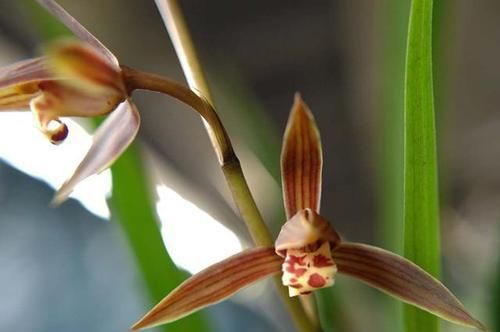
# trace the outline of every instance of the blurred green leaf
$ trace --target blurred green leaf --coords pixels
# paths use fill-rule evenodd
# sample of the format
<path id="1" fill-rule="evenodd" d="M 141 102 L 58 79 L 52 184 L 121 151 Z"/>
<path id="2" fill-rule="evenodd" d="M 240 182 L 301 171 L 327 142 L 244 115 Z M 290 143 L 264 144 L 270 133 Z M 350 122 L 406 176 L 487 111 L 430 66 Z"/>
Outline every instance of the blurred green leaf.
<path id="1" fill-rule="evenodd" d="M 150 194 L 139 152 L 136 144 L 132 144 L 129 148 L 117 161 L 111 168 L 113 177 L 113 193 L 109 201 L 112 208 L 114 219 L 119 222 L 124 233 L 136 258 L 138 266 L 150 295 L 152 304 L 157 303 L 173 289 L 189 276 L 177 268 L 168 255 L 161 236 L 159 223 L 154 207 L 154 202 Z M 38 26 L 43 39 L 49 40 L 70 34 L 69 30 L 56 20 L 32 0 L 23 1 L 32 16 L 33 20 Z M 166 331 L 207 331 L 211 330 L 206 318 L 202 313 L 197 313 L 162 328 Z M 131 324 L 139 317 L 130 317 Z M 93 123 L 98 124 L 99 118 Z"/>
<path id="2" fill-rule="evenodd" d="M 148 187 L 145 181 L 144 172 L 139 152 L 136 146 L 132 145 L 115 163 L 112 167 L 113 181 L 113 195 L 110 199 L 112 210 L 117 217 L 136 257 L 138 265 L 152 298 L 152 302 L 157 303 L 171 291 L 187 278 L 187 274 L 179 271 L 169 257 L 162 240 L 157 219 Z M 210 331 L 209 327 L 204 318 L 202 313 L 196 313 L 162 328 L 167 331 Z M 135 321 L 138 317 L 133 317 L 130 322 Z"/>
<path id="3" fill-rule="evenodd" d="M 493 287 L 493 298 L 492 305 L 490 308 L 490 315 L 493 319 L 493 331 L 500 332 L 500 260 L 498 260 L 497 264 L 496 273 L 497 273 L 494 279 Z"/>
<path id="4" fill-rule="evenodd" d="M 403 127 L 404 92 L 406 29 L 408 22 L 409 0 L 383 1 L 379 2 L 378 14 L 379 18 L 379 35 L 380 40 L 379 57 L 380 79 L 378 83 L 379 89 L 379 117 L 377 149 L 378 162 L 377 175 L 378 219 L 377 236 L 381 246 L 395 253 L 402 254 L 403 250 Z M 402 330 L 403 322 L 403 313 L 401 301 L 382 295 L 380 300 L 384 303 L 383 314 L 383 331 L 398 332 Z"/>
<path id="5" fill-rule="evenodd" d="M 438 277 L 440 270 L 438 200 L 437 165 L 436 138 L 432 73 L 432 0 L 412 0 L 408 36 L 406 67 L 404 123 L 404 248 L 405 256 L 433 275 Z M 411 306 L 405 306 L 405 326 L 407 332 L 434 332 L 439 331 L 439 323 L 437 318 Z"/>
<path id="6" fill-rule="evenodd" d="M 40 6 L 36 1 L 30 0 L 24 0 L 23 5 L 28 9 L 28 13 L 31 17 L 33 23 L 40 28 L 36 31 L 39 33 L 43 40 L 51 40 L 59 37 L 68 36 L 72 35 L 70 30 L 65 26 L 54 19 L 53 16 L 42 8 Z"/>
<path id="7" fill-rule="evenodd" d="M 338 303 L 339 301 L 338 294 L 334 294 L 339 290 L 335 287 L 329 287 L 318 290 L 314 293 L 320 322 L 323 331 L 326 332 L 340 331 L 344 331 L 343 326 L 342 314 L 341 313 L 342 309 L 340 304 Z"/>
<path id="8" fill-rule="evenodd" d="M 281 136 L 273 125 L 273 122 L 269 115 L 259 101 L 258 98 L 245 81 L 242 75 L 238 72 L 237 67 L 226 62 L 224 65 L 211 65 L 210 76 L 219 107 L 219 112 L 226 126 L 238 129 L 237 135 L 258 158 L 266 169 L 279 184 L 281 180 L 279 164 L 281 145 Z M 290 98 L 290 106 L 292 102 L 292 92 Z"/>

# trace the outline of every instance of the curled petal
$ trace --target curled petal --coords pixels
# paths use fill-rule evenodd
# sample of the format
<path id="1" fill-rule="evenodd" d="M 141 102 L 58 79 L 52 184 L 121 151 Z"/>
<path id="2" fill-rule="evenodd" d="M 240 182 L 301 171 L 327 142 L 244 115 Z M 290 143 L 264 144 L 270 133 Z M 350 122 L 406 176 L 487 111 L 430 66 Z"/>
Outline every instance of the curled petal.
<path id="1" fill-rule="evenodd" d="M 132 327 L 132 330 L 138 330 L 172 322 L 209 305 L 217 303 L 225 299 L 244 287 L 266 277 L 280 272 L 282 259 L 274 253 L 274 248 L 260 248 L 246 250 L 225 260 L 211 266 L 188 279 L 174 290 Z"/>
<path id="2" fill-rule="evenodd" d="M 67 127 L 66 124 L 61 121 L 62 120 L 57 119 L 48 124 L 48 129 L 50 132 L 50 136 L 49 138 L 52 144 L 58 145 L 64 141 L 68 135 L 69 132 Z"/>
<path id="3" fill-rule="evenodd" d="M 441 282 L 430 275 L 422 269 L 404 258 L 382 249 L 363 244 L 351 243 L 341 243 L 333 252 L 333 258 L 337 265 L 339 272 L 358 279 L 405 302 L 416 306 L 444 319 L 464 326 L 473 327 L 486 331 L 485 326 L 471 315 L 458 300 Z"/>
<path id="4" fill-rule="evenodd" d="M 107 62 L 113 66 L 117 70 L 119 70 L 119 65 L 118 61 L 111 51 L 108 49 L 94 36 L 63 8 L 53 0 L 37 0 L 40 5 L 42 6 L 53 15 L 74 33 L 78 37 L 82 40 L 89 44 L 98 51 L 105 57 Z"/>
<path id="5" fill-rule="evenodd" d="M 329 242 L 332 249 L 336 247 L 341 240 L 340 236 L 330 224 L 327 220 L 311 209 L 307 208 L 299 211 L 289 220 L 283 225 L 275 243 L 276 253 L 281 256 L 284 257 L 288 249 L 299 249 L 310 245 L 314 245 L 318 242 Z"/>
<path id="6" fill-rule="evenodd" d="M 140 117 L 136 107 L 131 101 L 127 100 L 120 104 L 117 109 L 110 114 L 107 119 L 103 122 L 94 135 L 92 145 L 83 160 L 69 180 L 66 181 L 56 194 L 53 200 L 53 204 L 59 204 L 66 200 L 69 195 L 77 184 L 86 178 L 102 171 L 111 165 L 123 152 L 131 143 L 135 137 L 138 131 L 140 123 Z"/>
<path id="7" fill-rule="evenodd" d="M 281 156 L 281 161 L 283 192 L 285 207 L 288 220 L 300 210 L 306 208 L 310 208 L 319 213 L 321 189 L 322 155 L 320 136 L 312 114 L 307 106 L 303 101 L 300 95 L 296 93 L 294 102 L 285 131 Z"/>
<path id="8" fill-rule="evenodd" d="M 41 132 L 54 144 L 59 144 L 64 141 L 68 134 L 68 128 L 64 123 L 60 121 L 56 113 L 51 112 L 51 110 L 56 109 L 60 101 L 50 93 L 44 93 L 31 100 L 30 105 L 37 124 Z"/>
<path id="9" fill-rule="evenodd" d="M 113 110 L 120 101 L 115 97 L 91 97 L 57 81 L 46 81 L 36 84 L 33 94 L 27 93 L 21 96 L 26 96 L 26 99 L 19 100 L 20 96 L 16 97 L 20 106 L 26 106 L 21 103 L 29 104 L 39 129 L 53 144 L 58 144 L 62 142 L 68 134 L 68 127 L 58 119 L 61 117 L 68 116 L 84 116 L 86 117 L 106 114 Z M 17 86 L 12 87 L 17 89 Z"/>
<path id="10" fill-rule="evenodd" d="M 54 144 L 59 144 L 67 137 L 68 131 L 67 126 L 60 121 L 57 114 L 51 111 L 57 109 L 60 102 L 58 98 L 49 93 L 42 93 L 30 101 L 30 107 L 34 116 L 36 124 L 41 132 Z"/>

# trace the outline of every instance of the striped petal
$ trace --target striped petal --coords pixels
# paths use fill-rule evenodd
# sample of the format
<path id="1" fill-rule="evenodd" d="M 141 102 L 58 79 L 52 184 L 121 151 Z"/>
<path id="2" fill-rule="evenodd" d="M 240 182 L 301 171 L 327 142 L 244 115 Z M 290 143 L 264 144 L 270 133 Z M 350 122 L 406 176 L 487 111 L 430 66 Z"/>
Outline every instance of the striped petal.
<path id="1" fill-rule="evenodd" d="M 9 111 L 16 110 L 26 110 L 29 106 L 30 100 L 39 93 L 39 89 L 38 85 L 40 82 L 52 80 L 53 78 L 52 74 L 47 70 L 46 63 L 44 58 L 36 58 L 19 62 L 0 69 L 0 111 L 5 110 Z"/>
<path id="2" fill-rule="evenodd" d="M 132 330 L 139 330 L 175 321 L 207 306 L 220 302 L 246 286 L 266 277 L 281 272 L 282 259 L 274 253 L 274 248 L 264 248 L 260 247 L 247 250 L 211 266 L 188 279 L 174 290 L 132 327 Z"/>
<path id="3" fill-rule="evenodd" d="M 341 243 L 333 252 L 333 258 L 336 263 L 339 272 L 358 279 L 402 301 L 416 306 L 446 320 L 462 325 L 486 331 L 485 326 L 469 314 L 462 304 L 458 300 L 441 282 L 430 275 L 422 269 L 404 258 L 382 249 L 363 244 L 353 243 Z"/>
<path id="4" fill-rule="evenodd" d="M 100 52 L 106 59 L 115 69 L 119 70 L 119 65 L 118 61 L 112 52 L 108 49 L 93 35 L 63 8 L 54 0 L 36 0 L 42 6 L 73 32 L 78 38 L 87 43 Z"/>
<path id="5" fill-rule="evenodd" d="M 31 82 L 36 82 L 53 79 L 52 74 L 47 70 L 45 58 L 40 57 L 21 61 L 0 69 L 0 93 L 3 89 L 3 88 Z"/>
<path id="6" fill-rule="evenodd" d="M 140 117 L 136 107 L 131 101 L 127 100 L 120 104 L 116 110 L 111 113 L 94 134 L 93 143 L 85 157 L 69 180 L 66 181 L 56 194 L 53 200 L 53 204 L 57 205 L 65 201 L 77 184 L 89 176 L 99 173 L 111 165 L 123 152 L 131 143 L 135 137 L 138 131 L 140 123 Z"/>
<path id="7" fill-rule="evenodd" d="M 20 84 L 8 86 L 9 87 L 0 88 L 0 111 L 27 110 L 29 107 L 31 99 L 35 97 L 40 93 L 37 81 L 28 83 Z"/>
<path id="8" fill-rule="evenodd" d="M 310 208 L 319 213 L 321 189 L 322 155 L 320 136 L 312 114 L 307 106 L 303 101 L 300 95 L 296 93 L 294 104 L 291 111 L 285 132 L 281 156 L 281 162 L 282 178 L 284 201 L 288 220 L 299 211 L 306 208 Z"/>

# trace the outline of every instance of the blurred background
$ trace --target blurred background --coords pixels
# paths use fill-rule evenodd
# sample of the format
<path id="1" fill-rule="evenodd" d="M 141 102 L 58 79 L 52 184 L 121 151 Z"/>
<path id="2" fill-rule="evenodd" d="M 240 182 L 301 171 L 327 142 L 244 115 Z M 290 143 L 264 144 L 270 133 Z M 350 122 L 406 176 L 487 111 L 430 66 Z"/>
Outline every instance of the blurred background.
<path id="1" fill-rule="evenodd" d="M 30 113 L 1 112 L 0 121 L 0 331 L 126 331 L 130 325 L 187 276 L 252 244 L 233 204 L 199 116 L 169 97 L 139 91 L 134 97 L 143 117 L 138 141 L 113 168 L 81 184 L 72 199 L 57 208 L 48 207 L 55 189 L 69 176 L 88 149 L 94 124 L 89 120 L 69 120 L 70 136 L 62 146 L 53 147 L 36 131 Z M 284 220 L 280 185 L 279 160 L 281 139 L 295 91 L 300 91 L 315 115 L 322 136 L 324 157 L 322 212 L 345 238 L 378 245 L 401 253 L 402 223 L 402 128 L 404 61 L 409 1 L 253 1 L 249 2 L 184 0 L 180 1 L 216 99 L 218 112 L 231 137 L 256 200 L 275 236 Z M 435 1 L 434 28 L 434 73 L 440 168 L 443 279 L 465 305 L 491 328 L 499 330 L 500 256 L 499 226 L 500 212 L 500 32 L 500 2 L 493 0 Z M 61 4 L 115 53 L 122 64 L 157 73 L 184 82 L 182 72 L 162 22 L 153 1 L 60 0 Z M 262 282 L 211 308 L 160 331 L 289 331 L 293 328 L 270 282 Z M 2 66 L 37 55 L 48 39 L 65 32 L 30 1 L 0 0 L 0 62 Z M 399 331 L 389 312 L 398 309 L 382 294 L 341 276 L 333 290 L 338 331 Z M 443 322 L 444 331 L 463 331 L 457 327 Z"/>

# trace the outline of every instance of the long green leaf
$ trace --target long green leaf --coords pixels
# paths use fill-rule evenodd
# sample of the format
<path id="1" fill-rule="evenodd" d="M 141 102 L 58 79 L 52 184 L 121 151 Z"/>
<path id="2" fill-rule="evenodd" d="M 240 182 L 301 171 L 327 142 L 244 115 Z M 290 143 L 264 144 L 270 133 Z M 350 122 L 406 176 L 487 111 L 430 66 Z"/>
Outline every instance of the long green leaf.
<path id="1" fill-rule="evenodd" d="M 430 273 L 434 276 L 439 276 L 440 270 L 438 200 L 436 139 L 432 73 L 432 0 L 412 0 L 408 36 L 406 67 L 404 123 L 404 247 L 405 256 Z M 440 330 L 437 318 L 409 306 L 405 306 L 405 327 L 407 332 L 436 332 Z"/>
<path id="2" fill-rule="evenodd" d="M 345 321 L 346 320 L 345 316 L 341 314 L 344 310 L 339 300 L 338 291 L 338 287 L 327 287 L 314 292 L 316 304 L 318 312 L 319 320 L 321 327 L 325 332 L 344 331 Z"/>
<path id="3" fill-rule="evenodd" d="M 134 254 L 141 274 L 144 279 L 146 287 L 153 303 L 160 301 L 167 293 L 189 276 L 177 268 L 168 255 L 162 240 L 158 221 L 154 208 L 154 203 L 150 195 L 140 154 L 135 144 L 133 144 L 117 161 L 112 167 L 113 181 L 113 194 L 109 201 L 112 208 L 114 219 L 119 222 Z M 33 17 L 33 21 L 39 26 L 42 37 L 46 40 L 51 40 L 69 34 L 69 30 L 42 9 L 31 0 L 26 0 L 24 3 Z M 163 328 L 163 330 L 171 332 L 180 331 L 211 331 L 210 326 L 203 314 L 197 313 Z M 131 324 L 135 317 L 130 317 Z"/>
<path id="4" fill-rule="evenodd" d="M 490 307 L 490 315 L 493 319 L 493 331 L 500 332 L 500 259 L 497 263 L 496 274 L 492 285 L 493 293 L 492 304 Z"/>
<path id="5" fill-rule="evenodd" d="M 380 39 L 379 60 L 380 73 L 379 88 L 379 108 L 380 120 L 377 133 L 378 139 L 377 153 L 378 157 L 377 180 L 378 204 L 378 221 L 377 236 L 382 246 L 395 253 L 402 254 L 403 250 L 403 122 L 405 65 L 406 29 L 408 21 L 409 0 L 401 0 L 397 1 L 379 1 L 379 33 Z M 393 332 L 402 331 L 403 321 L 402 303 L 392 298 L 380 296 L 379 300 L 383 302 L 383 308 L 382 322 L 384 331 Z"/>
<path id="6" fill-rule="evenodd" d="M 144 172 L 139 152 L 136 147 L 132 145 L 112 167 L 113 181 L 113 193 L 110 202 L 135 255 L 147 287 L 154 303 L 158 302 L 181 282 L 186 279 L 187 275 L 177 269 L 165 250 L 149 192 L 143 176 Z M 209 331 L 209 327 L 203 318 L 203 313 L 197 313 L 169 325 L 167 331 Z"/>

